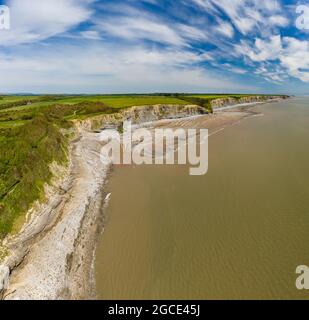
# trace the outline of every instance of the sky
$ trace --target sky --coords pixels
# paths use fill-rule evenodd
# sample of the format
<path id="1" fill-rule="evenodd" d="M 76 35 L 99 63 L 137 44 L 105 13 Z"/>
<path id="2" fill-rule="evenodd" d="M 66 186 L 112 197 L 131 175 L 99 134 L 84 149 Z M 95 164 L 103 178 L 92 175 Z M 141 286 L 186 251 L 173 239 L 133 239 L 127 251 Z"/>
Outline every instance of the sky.
<path id="1" fill-rule="evenodd" d="M 309 0 L 300 1 L 294 0 L 28 0 L 0 0 L 0 4 L 8 6 L 10 15 L 10 30 L 0 30 L 0 93 L 136 93 L 175 92 L 214 93 L 283 93 L 299 95 L 309 94 Z"/>

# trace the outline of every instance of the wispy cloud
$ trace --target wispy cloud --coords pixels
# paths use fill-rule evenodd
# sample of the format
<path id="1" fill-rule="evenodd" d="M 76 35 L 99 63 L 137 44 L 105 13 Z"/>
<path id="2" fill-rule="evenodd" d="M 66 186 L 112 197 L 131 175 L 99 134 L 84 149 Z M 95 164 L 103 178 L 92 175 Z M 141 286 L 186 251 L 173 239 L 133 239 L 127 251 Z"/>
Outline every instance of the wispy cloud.
<path id="1" fill-rule="evenodd" d="M 144 18 L 127 17 L 117 18 L 117 22 L 116 24 L 113 18 L 109 21 L 103 21 L 98 24 L 99 30 L 109 35 L 110 35 L 122 38 L 128 41 L 144 40 L 148 40 L 156 42 L 169 44 L 174 45 L 186 45 L 182 38 L 177 32 L 168 26 L 158 22 L 149 20 Z"/>
<path id="2" fill-rule="evenodd" d="M 52 0 L 7 0 L 6 4 L 10 5 L 12 26 L 11 30 L 0 33 L 0 71 L 3 76 L 0 80 L 2 90 L 33 91 L 83 92 L 162 91 L 250 91 L 277 90 L 279 86 L 301 80 L 306 85 L 309 81 L 309 48 L 308 41 L 300 31 L 295 28 L 295 21 L 291 21 L 290 0 L 183 0 L 179 1 L 165 0 Z"/>
<path id="3" fill-rule="evenodd" d="M 283 80 L 282 75 L 283 73 L 292 77 L 297 78 L 305 82 L 309 82 L 309 41 L 296 39 L 292 37 L 283 37 L 279 36 L 273 36 L 268 39 L 256 39 L 254 46 L 247 42 L 242 42 L 242 44 L 236 46 L 236 50 L 241 54 L 248 57 L 254 62 L 268 62 L 267 67 L 274 68 L 274 66 L 268 63 L 272 61 L 278 60 L 278 65 L 275 65 L 277 69 L 275 73 L 266 69 L 266 64 L 258 70 L 262 70 L 258 74 L 265 75 L 267 79 L 272 79 L 276 81 L 281 80 Z"/>
<path id="4" fill-rule="evenodd" d="M 11 29 L 6 32 L 1 32 L 0 41 L 0 45 L 10 46 L 15 45 L 35 42 L 47 39 L 49 38 L 66 32 L 80 23 L 89 19 L 91 15 L 91 11 L 88 5 L 93 1 L 89 0 L 82 1 L 66 0 L 26 0 L 9 0 L 6 4 L 10 7 L 11 19 Z"/>
<path id="5" fill-rule="evenodd" d="M 48 88 L 53 88 L 53 91 L 60 92 L 66 91 L 75 92 L 74 86 L 83 87 L 83 92 L 132 92 L 173 91 L 177 89 L 183 91 L 200 91 L 207 90 L 222 92 L 227 87 L 236 90 L 256 90 L 256 88 L 236 84 L 233 80 L 212 71 L 207 71 L 203 68 L 195 65 L 196 63 L 204 60 L 204 56 L 181 51 L 155 50 L 150 51 L 144 47 L 128 49 L 120 46 L 117 49 L 100 45 L 95 45 L 81 51 L 74 47 L 70 46 L 62 48 L 61 52 L 54 48 L 41 52 L 15 55 L 15 57 L 0 56 L 0 69 L 7 74 L 6 78 L 0 78 L 0 87 L 7 89 L 13 84 L 22 92 L 32 87 L 41 92 L 49 92 Z"/>
<path id="6" fill-rule="evenodd" d="M 223 13 L 228 17 L 233 25 L 244 35 L 245 35 L 249 32 L 257 31 L 258 30 L 262 31 L 263 28 L 267 27 L 267 29 L 275 27 L 280 27 L 288 25 L 289 21 L 283 14 L 283 11 L 279 1 L 275 0 L 232 0 L 234 1 L 226 0 L 191 0 L 206 10 L 210 10 Z"/>

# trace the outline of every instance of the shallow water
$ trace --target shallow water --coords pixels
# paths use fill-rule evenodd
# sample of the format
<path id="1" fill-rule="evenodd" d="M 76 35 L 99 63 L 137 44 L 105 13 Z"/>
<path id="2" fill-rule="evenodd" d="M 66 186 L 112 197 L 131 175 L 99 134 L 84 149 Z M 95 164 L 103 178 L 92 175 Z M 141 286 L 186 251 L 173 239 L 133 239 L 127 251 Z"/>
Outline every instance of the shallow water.
<path id="1" fill-rule="evenodd" d="M 107 227 L 101 237 L 96 256 L 96 274 L 98 297 L 104 299 L 276 299 L 309 297 L 309 292 L 298 291 L 295 286 L 296 275 L 295 270 L 298 265 L 309 264 L 309 147 L 309 99 L 297 99 L 255 107 L 265 116 L 247 118 L 236 125 L 229 127 L 210 138 L 209 154 L 210 158 L 208 175 L 200 177 L 188 176 L 188 167 L 162 166 L 148 166 L 116 168 L 107 186 L 112 195 L 107 213 Z"/>

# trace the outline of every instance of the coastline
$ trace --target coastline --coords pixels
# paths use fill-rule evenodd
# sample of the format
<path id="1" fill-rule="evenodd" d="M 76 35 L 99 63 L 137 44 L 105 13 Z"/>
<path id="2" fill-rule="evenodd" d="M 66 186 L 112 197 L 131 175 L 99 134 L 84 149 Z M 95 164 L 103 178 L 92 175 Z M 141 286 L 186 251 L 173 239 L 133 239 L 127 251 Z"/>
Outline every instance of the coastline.
<path id="1" fill-rule="evenodd" d="M 92 243 L 100 223 L 101 212 L 104 199 L 103 186 L 110 166 L 100 163 L 98 134 L 87 132 L 80 132 L 80 137 L 72 142 L 70 153 L 71 162 L 68 174 L 64 182 L 67 188 L 60 187 L 60 192 L 52 196 L 36 215 L 36 219 L 32 220 L 19 236 L 13 238 L 8 245 L 12 252 L 23 252 L 21 257 L 14 256 L 7 259 L 7 263 L 13 271 L 10 277 L 10 284 L 4 295 L 4 299 L 14 300 L 18 299 L 27 300 L 32 299 L 37 300 L 93 298 L 94 288 L 84 279 L 91 279 L 92 266 Z M 43 220 L 45 225 L 39 232 L 38 220 Z M 30 232 L 35 229 L 38 233 L 34 234 Z M 29 239 L 25 245 L 24 239 Z"/>
<path id="2" fill-rule="evenodd" d="M 104 187 L 108 179 L 108 174 L 111 169 L 110 165 L 103 165 L 99 155 L 100 143 L 98 139 L 99 134 L 86 129 L 82 126 L 77 126 L 79 138 L 73 141 L 70 148 L 70 166 L 59 188 L 59 192 L 51 197 L 47 205 L 40 208 L 40 215 L 35 214 L 33 220 L 22 231 L 19 235 L 7 242 L 16 256 L 7 258 L 6 263 L 12 271 L 9 288 L 4 294 L 5 299 L 96 299 L 93 264 L 95 248 L 98 238 L 104 228 L 104 210 L 108 203 L 109 196 L 104 191 Z M 229 125 L 233 125 L 245 118 L 256 114 L 249 109 L 257 104 L 257 101 L 252 105 L 248 103 L 233 107 L 233 111 L 218 110 L 212 115 L 193 115 L 181 118 L 161 120 L 157 121 L 150 119 L 149 125 L 158 126 L 187 127 L 207 125 L 212 135 Z M 236 108 L 247 108 L 238 112 Z M 140 122 L 142 126 L 147 122 Z M 36 270 L 35 276 L 32 269 Z"/>

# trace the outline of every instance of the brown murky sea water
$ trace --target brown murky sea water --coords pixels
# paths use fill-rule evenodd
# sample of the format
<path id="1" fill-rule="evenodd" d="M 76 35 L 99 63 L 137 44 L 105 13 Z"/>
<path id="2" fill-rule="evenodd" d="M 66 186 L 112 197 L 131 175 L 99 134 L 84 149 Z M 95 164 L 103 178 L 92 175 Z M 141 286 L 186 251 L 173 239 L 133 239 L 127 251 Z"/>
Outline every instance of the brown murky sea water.
<path id="1" fill-rule="evenodd" d="M 248 118 L 236 125 L 229 127 L 210 138 L 209 147 L 210 159 L 208 175 L 198 177 L 189 176 L 187 167 L 167 166 L 118 167 L 112 175 L 108 188 L 112 195 L 107 214 L 107 227 L 101 237 L 96 256 L 96 276 L 98 297 L 102 299 L 262 299 L 309 298 L 309 292 L 298 291 L 295 286 L 296 275 L 295 270 L 298 265 L 309 263 L 309 99 L 297 99 L 255 107 L 263 116 Z"/>

